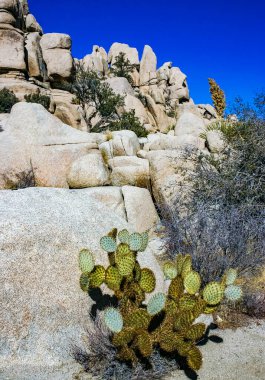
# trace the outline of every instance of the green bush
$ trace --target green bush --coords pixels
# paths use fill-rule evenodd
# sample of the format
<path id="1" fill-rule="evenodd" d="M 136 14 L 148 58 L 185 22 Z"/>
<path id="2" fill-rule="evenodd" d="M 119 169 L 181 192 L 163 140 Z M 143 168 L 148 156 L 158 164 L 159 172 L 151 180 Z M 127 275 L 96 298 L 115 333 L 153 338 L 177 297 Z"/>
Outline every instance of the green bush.
<path id="1" fill-rule="evenodd" d="M 114 93 L 108 84 L 102 81 L 102 78 L 99 77 L 97 73 L 91 70 L 87 70 L 81 65 L 77 65 L 75 79 L 72 87 L 72 91 L 76 97 L 74 101 L 75 104 L 80 104 L 83 110 L 83 114 L 85 118 L 88 127 L 90 131 L 103 131 L 102 127 L 106 125 L 117 118 L 117 109 L 124 105 L 123 97 Z M 92 120 L 97 114 L 101 117 L 100 121 L 94 126 L 92 128 Z M 88 107 L 95 110 L 88 115 L 86 111 Z"/>
<path id="2" fill-rule="evenodd" d="M 145 137 L 149 134 L 148 133 L 141 122 L 140 121 L 135 115 L 135 110 L 131 110 L 131 111 L 123 113 L 118 120 L 111 122 L 108 126 L 108 130 L 112 131 L 125 130 L 129 130 L 135 132 L 135 134 L 139 137 Z"/>
<path id="3" fill-rule="evenodd" d="M 35 103 L 40 104 L 45 108 L 48 110 L 50 106 L 50 97 L 45 95 L 37 94 L 31 94 L 29 95 L 25 95 L 24 98 L 26 102 L 31 103 Z"/>
<path id="4" fill-rule="evenodd" d="M 5 88 L 1 90 L 0 91 L 0 113 L 10 113 L 11 110 L 14 104 L 15 104 L 20 101 L 18 99 L 13 92 Z"/>
<path id="5" fill-rule="evenodd" d="M 110 70 L 113 75 L 117 77 L 123 77 L 127 79 L 130 84 L 133 84 L 133 79 L 131 75 L 137 67 L 137 64 L 131 64 L 129 60 L 126 58 L 126 54 L 122 52 L 120 52 L 118 56 L 115 58 L 115 62 L 113 63 L 111 68 Z"/>

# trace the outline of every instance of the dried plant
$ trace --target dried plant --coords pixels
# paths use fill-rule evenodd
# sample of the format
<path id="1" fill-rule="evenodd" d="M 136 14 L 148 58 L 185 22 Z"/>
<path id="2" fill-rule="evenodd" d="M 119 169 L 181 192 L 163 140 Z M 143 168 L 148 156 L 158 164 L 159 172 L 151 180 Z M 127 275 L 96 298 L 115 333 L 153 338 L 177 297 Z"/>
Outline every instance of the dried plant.
<path id="1" fill-rule="evenodd" d="M 210 89 L 211 96 L 213 101 L 214 107 L 219 117 L 223 118 L 224 116 L 226 105 L 225 95 L 224 92 L 216 82 L 214 79 L 209 78 L 208 81 L 209 81 Z"/>
<path id="2" fill-rule="evenodd" d="M 16 173 L 12 172 L 8 174 L 4 174 L 3 177 L 5 183 L 5 187 L 9 189 L 15 190 L 27 188 L 36 186 L 36 183 L 34 171 L 32 166 L 31 164 L 31 168 L 27 170 Z"/>

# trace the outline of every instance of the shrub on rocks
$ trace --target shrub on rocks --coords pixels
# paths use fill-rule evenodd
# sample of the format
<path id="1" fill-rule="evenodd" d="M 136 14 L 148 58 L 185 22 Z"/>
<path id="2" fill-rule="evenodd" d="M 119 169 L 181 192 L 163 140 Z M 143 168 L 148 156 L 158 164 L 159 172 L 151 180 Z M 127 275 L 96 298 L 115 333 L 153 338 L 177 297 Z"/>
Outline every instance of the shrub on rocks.
<path id="1" fill-rule="evenodd" d="M 139 138 L 142 137 L 146 137 L 148 134 L 147 130 L 145 129 L 143 125 L 140 121 L 135 115 L 135 110 L 132 110 L 128 112 L 124 112 L 119 118 L 119 119 L 112 122 L 108 125 L 108 130 L 112 131 L 127 130 L 133 131 Z"/>
<path id="2" fill-rule="evenodd" d="M 10 113 L 11 110 L 14 104 L 15 104 L 20 101 L 18 99 L 13 92 L 5 88 L 1 90 L 0 91 L 0 113 Z"/>
<path id="3" fill-rule="evenodd" d="M 39 94 L 33 94 L 25 95 L 24 97 L 26 102 L 29 103 L 34 103 L 41 104 L 45 109 L 49 110 L 50 104 L 51 101 L 49 96 Z"/>

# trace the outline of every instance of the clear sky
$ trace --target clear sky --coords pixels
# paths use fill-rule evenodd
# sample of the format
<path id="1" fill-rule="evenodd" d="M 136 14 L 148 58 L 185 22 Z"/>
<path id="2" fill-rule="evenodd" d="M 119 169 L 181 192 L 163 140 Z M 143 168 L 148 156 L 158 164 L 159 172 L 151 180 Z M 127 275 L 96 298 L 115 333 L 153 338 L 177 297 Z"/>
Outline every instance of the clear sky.
<path id="1" fill-rule="evenodd" d="M 162 65 L 165 61 L 171 61 L 187 75 L 191 95 L 196 103 L 206 103 L 210 102 L 207 77 L 213 77 L 225 91 L 229 103 L 237 96 L 241 96 L 249 102 L 258 90 L 265 89 L 265 0 L 214 0 L 210 1 L 202 0 L 96 0 L 29 0 L 30 8 L 43 28 L 45 33 L 52 32 L 66 33 L 71 35 L 73 42 L 73 55 L 78 58 L 90 53 L 94 44 L 103 46 L 107 51 L 113 42 L 121 42 L 137 48 L 141 56 L 143 48 L 145 44 L 152 46 L 158 58 L 158 64 Z"/>

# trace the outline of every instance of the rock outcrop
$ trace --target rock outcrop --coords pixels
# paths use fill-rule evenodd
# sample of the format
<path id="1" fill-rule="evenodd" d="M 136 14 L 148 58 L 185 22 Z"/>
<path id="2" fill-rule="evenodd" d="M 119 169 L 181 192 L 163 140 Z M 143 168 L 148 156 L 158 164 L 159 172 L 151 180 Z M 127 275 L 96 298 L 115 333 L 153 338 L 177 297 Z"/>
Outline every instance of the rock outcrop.
<path id="1" fill-rule="evenodd" d="M 83 110 L 72 102 L 70 93 L 62 99 L 54 99 L 53 89 L 66 90 L 68 85 L 72 82 L 76 64 L 80 63 L 85 69 L 97 72 L 110 86 L 116 93 L 124 96 L 125 105 L 119 112 L 134 110 L 136 116 L 148 131 L 159 131 L 165 133 L 175 124 L 179 116 L 180 106 L 185 103 L 194 104 L 190 98 L 186 75 L 177 67 L 173 67 L 171 62 L 166 62 L 157 70 L 157 58 L 151 47 L 146 45 L 140 60 L 137 49 L 126 44 L 115 42 L 108 52 L 102 47 L 94 44 L 92 52 L 80 60 L 73 59 L 71 52 L 71 37 L 65 34 L 55 33 L 45 34 L 35 18 L 30 12 L 27 1 L 17 0 L 2 0 L 0 4 L 0 89 L 5 87 L 15 92 L 19 99 L 23 100 L 25 95 L 39 93 L 51 97 L 53 106 L 50 110 L 65 123 L 77 129 L 86 130 Z M 124 53 L 126 58 L 135 66 L 131 75 L 133 88 L 124 78 L 114 78 L 111 68 L 120 53 Z M 207 122 L 214 120 L 218 117 L 210 105 L 199 105 L 196 109 L 201 120 Z"/>

